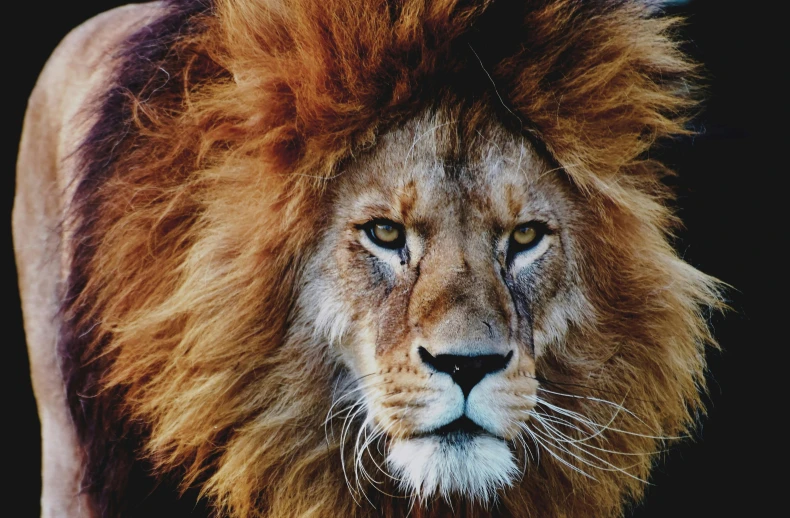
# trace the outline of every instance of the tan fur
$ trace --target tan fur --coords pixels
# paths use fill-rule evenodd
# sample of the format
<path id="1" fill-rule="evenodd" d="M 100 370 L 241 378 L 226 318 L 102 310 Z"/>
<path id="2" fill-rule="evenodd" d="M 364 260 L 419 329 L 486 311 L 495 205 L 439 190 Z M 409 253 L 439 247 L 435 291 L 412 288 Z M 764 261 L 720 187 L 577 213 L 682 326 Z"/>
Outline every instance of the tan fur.
<path id="1" fill-rule="evenodd" d="M 354 440 L 323 427 L 335 397 L 360 386 L 375 425 L 389 429 L 385 442 L 413 436 L 430 417 L 418 409 L 450 387 L 420 364 L 416 347 L 455 353 L 458 341 L 481 342 L 501 331 L 503 353 L 515 346 L 514 362 L 489 382 L 497 415 L 508 417 L 501 431 L 527 467 L 513 488 L 498 491 L 501 516 L 618 516 L 627 500 L 638 500 L 662 439 L 684 434 L 700 406 L 705 343 L 712 343 L 702 312 L 718 303 L 715 282 L 679 259 L 667 240 L 675 222 L 659 177 L 666 172 L 643 155 L 655 139 L 681 134 L 690 102 L 673 78 L 692 76 L 694 70 L 668 37 L 673 22 L 654 18 L 635 1 L 589 18 L 574 1 L 540 2 L 524 11 L 521 50 L 500 55 L 474 45 L 450 46 L 499 4 L 407 1 L 391 13 L 383 2 L 277 2 L 222 0 L 200 30 L 175 42 L 173 78 L 184 86 L 177 96 L 148 86 L 134 96 L 133 135 L 121 144 L 107 180 L 91 200 L 97 217 L 86 287 L 64 310 L 65 322 L 92 330 L 83 366 L 108 361 L 95 397 L 118 390 L 118 412 L 146 426 L 144 456 L 162 473 L 178 473 L 184 489 L 197 485 L 222 516 L 405 516 L 411 505 L 392 481 L 348 487 L 343 473 L 353 475 Z M 45 515 L 85 513 L 75 497 L 80 457 L 65 409 L 54 347 L 59 292 L 76 242 L 89 236 L 70 236 L 73 219 L 58 233 L 70 196 L 69 183 L 81 174 L 70 157 L 85 134 L 89 101 L 102 89 L 112 62 L 107 50 L 161 7 L 153 4 L 113 12 L 89 23 L 64 42 L 44 72 L 31 101 L 21 150 L 14 230 L 33 375 L 44 431 Z M 591 446 L 628 455 L 600 453 L 610 470 L 593 470 L 594 481 L 544 454 L 538 464 L 517 443 L 534 395 L 548 387 L 543 378 L 560 384 L 577 398 L 545 395 L 553 402 L 610 428 L 589 439 Z M 504 251 L 490 246 L 526 219 L 547 220 L 556 229 L 544 254 L 527 322 L 503 280 Z M 382 216 L 401 223 L 415 236 L 409 261 L 393 267 L 390 286 L 370 282 L 370 259 L 356 226 Z M 413 516 L 488 515 L 492 508 L 456 495 L 415 505 Z M 487 89 L 472 101 L 430 82 L 444 69 L 481 78 Z M 73 69 L 73 61 L 98 63 L 89 76 Z M 585 470 L 583 461 L 565 454 L 566 463 Z M 371 475 L 382 457 L 363 460 Z M 377 383 L 349 383 L 369 374 Z M 617 413 L 601 397 L 627 408 Z"/>
<path id="2" fill-rule="evenodd" d="M 17 166 L 17 179 L 13 218 L 14 243 L 32 377 L 42 430 L 42 517 L 89 517 L 89 506 L 84 495 L 80 495 L 80 456 L 67 406 L 56 351 L 58 327 L 57 321 L 63 288 L 69 267 L 69 255 L 62 236 L 68 232 L 62 225 L 68 200 L 78 173 L 74 151 L 86 134 L 91 122 L 86 107 L 93 97 L 105 89 L 112 65 L 111 49 L 126 37 L 157 15 L 158 4 L 123 7 L 98 16 L 71 32 L 54 52 L 38 80 L 28 103 Z"/>

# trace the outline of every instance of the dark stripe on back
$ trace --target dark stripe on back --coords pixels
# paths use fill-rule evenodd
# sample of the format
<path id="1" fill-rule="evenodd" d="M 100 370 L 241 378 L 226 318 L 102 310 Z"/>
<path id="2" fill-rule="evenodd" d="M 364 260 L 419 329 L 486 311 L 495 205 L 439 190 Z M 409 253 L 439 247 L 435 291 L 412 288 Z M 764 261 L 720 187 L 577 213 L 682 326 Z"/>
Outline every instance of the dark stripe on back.
<path id="1" fill-rule="evenodd" d="M 67 217 L 75 230 L 75 248 L 61 312 L 63 316 L 58 347 L 69 405 L 83 453 L 84 473 L 81 490 L 91 496 L 94 514 L 101 517 L 130 516 L 210 516 L 210 510 L 205 502 L 197 500 L 197 489 L 188 490 L 180 499 L 177 487 L 177 474 L 171 474 L 169 479 L 154 480 L 150 464 L 135 459 L 147 433 L 144 424 L 131 422 L 123 414 L 121 389 L 100 391 L 99 381 L 113 359 L 104 357 L 90 361 L 85 349 L 100 340 L 93 325 L 101 311 L 89 302 L 78 306 L 76 302 L 87 286 L 89 267 L 101 238 L 98 229 L 102 219 L 100 189 L 109 179 L 124 172 L 118 165 L 119 157 L 138 136 L 132 121 L 132 104 L 130 96 L 166 86 L 175 93 L 180 84 L 168 84 L 159 66 L 167 62 L 177 64 L 177 59 L 168 52 L 177 38 L 199 29 L 194 17 L 211 9 L 211 0 L 165 0 L 171 11 L 130 37 L 118 51 L 121 58 L 113 86 L 95 105 L 97 120 L 79 150 L 81 172 Z M 108 340 L 104 338 L 98 349 L 104 349 Z"/>

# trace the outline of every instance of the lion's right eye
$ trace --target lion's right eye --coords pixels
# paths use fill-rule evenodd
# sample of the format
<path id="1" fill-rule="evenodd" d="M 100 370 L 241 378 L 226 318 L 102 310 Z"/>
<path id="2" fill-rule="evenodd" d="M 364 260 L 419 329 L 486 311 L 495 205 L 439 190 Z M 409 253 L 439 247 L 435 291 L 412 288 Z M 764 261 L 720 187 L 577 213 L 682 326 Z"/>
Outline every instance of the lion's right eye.
<path id="1" fill-rule="evenodd" d="M 405 247 L 405 232 L 402 226 L 389 220 L 374 220 L 365 225 L 365 230 L 368 236 L 374 244 L 383 248 L 390 249 L 399 249 Z"/>

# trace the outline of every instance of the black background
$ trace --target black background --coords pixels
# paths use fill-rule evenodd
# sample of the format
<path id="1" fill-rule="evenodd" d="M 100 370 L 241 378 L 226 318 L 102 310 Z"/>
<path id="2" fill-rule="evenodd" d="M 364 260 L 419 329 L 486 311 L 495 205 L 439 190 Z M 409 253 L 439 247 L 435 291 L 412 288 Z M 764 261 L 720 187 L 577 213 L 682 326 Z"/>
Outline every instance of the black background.
<path id="1" fill-rule="evenodd" d="M 629 513 L 633 517 L 771 516 L 785 513 L 771 509 L 770 500 L 778 495 L 770 483 L 787 477 L 782 467 L 787 429 L 772 416 L 782 414 L 781 374 L 773 374 L 782 361 L 787 341 L 778 331 L 782 323 L 776 294 L 786 286 L 787 260 L 773 250 L 787 238 L 781 204 L 774 201 L 788 166 L 780 154 L 785 136 L 787 81 L 779 77 L 787 62 L 782 34 L 771 29 L 780 13 L 767 10 L 766 3 L 716 0 L 694 0 L 666 8 L 689 18 L 683 33 L 687 51 L 705 65 L 708 88 L 704 110 L 695 122 L 698 136 L 667 145 L 658 153 L 680 173 L 672 183 L 679 196 L 678 210 L 686 225 L 677 242 L 678 251 L 691 264 L 733 286 L 728 295 L 732 311 L 711 321 L 724 352 L 709 351 L 709 380 L 708 415 L 703 419 L 694 439 L 674 448 L 655 470 L 644 503 Z M 127 2 L 105 1 L 33 2 L 15 3 L 16 15 L 5 12 L 6 49 L 3 57 L 7 130 L 2 215 L 4 219 L 2 248 L 8 299 L 4 309 L 4 331 L 10 379 L 3 416 L 5 471 L 12 476 L 10 487 L 5 481 L 5 515 L 10 501 L 16 503 L 14 516 L 37 516 L 40 487 L 39 427 L 29 376 L 10 235 L 10 215 L 13 198 L 14 166 L 26 100 L 46 59 L 67 31 L 95 14 Z"/>

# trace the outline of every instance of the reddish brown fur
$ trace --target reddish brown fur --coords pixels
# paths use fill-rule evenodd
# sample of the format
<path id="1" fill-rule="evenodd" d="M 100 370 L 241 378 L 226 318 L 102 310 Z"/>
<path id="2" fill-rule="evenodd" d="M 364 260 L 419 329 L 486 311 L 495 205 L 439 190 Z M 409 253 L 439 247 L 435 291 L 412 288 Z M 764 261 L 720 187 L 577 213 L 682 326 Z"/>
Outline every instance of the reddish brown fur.
<path id="1" fill-rule="evenodd" d="M 83 272 L 88 282 L 66 309 L 68 325 L 93 330 L 83 362 L 102 357 L 101 389 L 121 396 L 120 411 L 144 426 L 144 452 L 160 472 L 182 475 L 184 488 L 197 484 L 214 505 L 229 516 L 404 516 L 409 502 L 373 493 L 378 510 L 354 503 L 342 480 L 336 445 L 326 448 L 322 423 L 328 409 L 334 366 L 326 351 L 304 354 L 311 337 L 289 334 L 289 318 L 305 258 L 314 245 L 314 230 L 326 219 L 332 180 L 348 158 L 374 147 L 378 134 L 439 104 L 464 119 L 456 139 L 468 143 L 485 120 L 497 118 L 513 131 L 533 138 L 571 179 L 588 206 L 583 236 L 590 261 L 578 274 L 593 291 L 587 293 L 599 319 L 596 325 L 576 330 L 567 344 L 558 344 L 538 360 L 537 375 L 556 381 L 580 382 L 600 393 L 626 394 L 644 424 L 621 417 L 616 424 L 641 432 L 682 435 L 700 407 L 698 391 L 703 382 L 702 344 L 711 340 L 699 307 L 716 303 L 711 281 L 678 259 L 666 239 L 674 223 L 660 179 L 664 169 L 644 158 L 653 141 L 684 133 L 684 114 L 691 106 L 684 80 L 695 72 L 669 39 L 674 21 L 655 17 L 638 1 L 461 2 L 454 0 L 386 2 L 219 0 L 211 14 L 201 15 L 201 30 L 175 41 L 169 64 L 183 88 L 135 92 L 134 129 L 90 203 L 98 216 L 90 228 L 94 245 Z M 503 493 L 498 516 L 617 516 L 625 500 L 639 500 L 643 484 L 616 473 L 601 472 L 597 484 L 550 462 L 530 469 L 519 489 Z M 658 441 L 621 435 L 609 438 L 608 446 L 627 452 L 655 452 Z M 415 517 L 447 514 L 445 503 L 412 510 Z M 635 475 L 647 477 L 653 456 L 635 456 Z M 609 416 L 593 405 L 583 411 L 605 423 Z"/>

